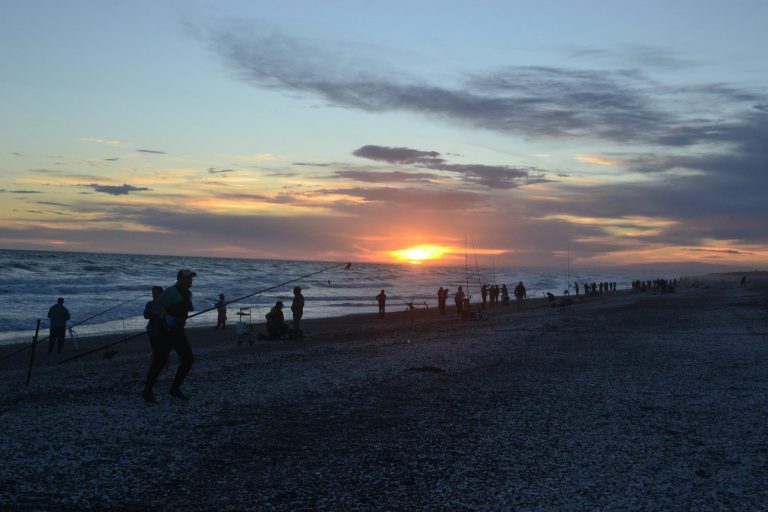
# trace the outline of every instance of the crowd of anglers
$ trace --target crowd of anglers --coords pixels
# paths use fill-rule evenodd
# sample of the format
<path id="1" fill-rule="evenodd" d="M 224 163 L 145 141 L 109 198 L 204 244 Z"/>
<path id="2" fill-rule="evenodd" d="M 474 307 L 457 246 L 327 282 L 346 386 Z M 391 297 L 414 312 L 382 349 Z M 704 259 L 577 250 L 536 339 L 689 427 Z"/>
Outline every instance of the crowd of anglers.
<path id="1" fill-rule="evenodd" d="M 194 362 L 194 355 L 185 328 L 193 308 L 191 288 L 197 273 L 187 269 L 177 271 L 176 282 L 169 287 L 153 286 L 151 290 L 152 299 L 145 304 L 143 315 L 148 322 L 146 326 L 152 352 L 152 358 L 141 396 L 147 403 L 157 403 L 154 393 L 155 384 L 163 369 L 167 367 L 171 351 L 178 354 L 179 364 L 168 392 L 172 397 L 185 401 L 189 397 L 180 389 Z M 283 312 L 284 304 L 279 299 L 265 316 L 266 334 L 258 333 L 259 339 L 273 340 L 302 338 L 301 320 L 303 316 L 305 301 L 299 286 L 294 286 L 291 308 L 292 326 L 287 325 Z M 60 297 L 48 313 L 50 324 L 50 334 L 48 342 L 48 353 L 62 353 L 70 314 L 64 303 L 64 298 Z M 467 316 L 471 313 L 470 298 L 460 285 L 452 295 L 449 289 L 441 286 L 437 292 L 438 313 L 445 314 L 451 294 L 457 315 Z M 481 314 L 488 307 L 510 304 L 511 299 L 507 285 L 481 284 L 479 309 Z M 633 280 L 632 289 L 636 291 L 659 291 L 663 293 L 672 293 L 677 285 L 677 280 Z M 596 296 L 617 291 L 614 282 L 572 284 L 576 295 Z M 218 301 L 212 306 L 217 312 L 216 329 L 226 329 L 228 303 L 223 294 L 219 294 Z M 521 280 L 512 291 L 518 308 L 528 294 Z M 379 317 L 384 317 L 386 309 L 387 296 L 383 288 L 376 297 Z M 414 309 L 413 302 L 404 302 L 410 309 Z M 547 298 L 551 300 L 555 297 L 550 293 Z M 349 270 L 351 264 L 347 264 L 345 269 Z"/>

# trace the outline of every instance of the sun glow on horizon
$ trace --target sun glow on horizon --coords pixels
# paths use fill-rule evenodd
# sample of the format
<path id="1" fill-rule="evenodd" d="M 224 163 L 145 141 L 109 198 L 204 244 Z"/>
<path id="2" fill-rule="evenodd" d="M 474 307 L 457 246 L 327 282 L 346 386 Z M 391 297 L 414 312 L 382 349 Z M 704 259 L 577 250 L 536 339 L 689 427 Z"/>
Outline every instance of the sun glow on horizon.
<path id="1" fill-rule="evenodd" d="M 446 253 L 451 252 L 448 248 L 436 245 L 423 244 L 408 248 L 389 252 L 389 254 L 398 260 L 404 262 L 408 262 L 412 264 L 421 264 L 428 261 L 441 259 Z"/>

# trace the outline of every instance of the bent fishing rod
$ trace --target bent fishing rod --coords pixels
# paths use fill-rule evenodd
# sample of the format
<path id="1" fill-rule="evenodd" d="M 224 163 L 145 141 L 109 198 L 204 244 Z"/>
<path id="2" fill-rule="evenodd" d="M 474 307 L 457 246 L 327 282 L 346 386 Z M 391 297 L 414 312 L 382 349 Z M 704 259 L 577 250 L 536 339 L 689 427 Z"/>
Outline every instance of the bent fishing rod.
<path id="1" fill-rule="evenodd" d="M 118 308 L 129 303 L 136 301 L 144 296 L 140 296 L 117 305 L 95 314 L 85 319 L 73 324 L 66 328 L 70 331 L 76 327 L 83 324 L 96 317 Z M 22 347 L 0 358 L 0 362 L 1 362 L 9 358 L 30 348 L 29 344 Z M 47 336 L 36 342 L 39 343 L 43 343 L 51 337 Z"/>
<path id="2" fill-rule="evenodd" d="M 348 265 L 348 263 L 342 263 L 294 279 L 263 289 L 233 300 L 226 302 L 225 305 L 245 299 L 307 278 L 315 275 Z M 61 365 L 80 358 L 94 353 L 132 339 L 133 339 L 153 331 L 144 331 L 101 346 L 60 361 L 58 364 Z M 214 306 L 212 307 L 188 316 L 187 320 L 218 308 Z"/>

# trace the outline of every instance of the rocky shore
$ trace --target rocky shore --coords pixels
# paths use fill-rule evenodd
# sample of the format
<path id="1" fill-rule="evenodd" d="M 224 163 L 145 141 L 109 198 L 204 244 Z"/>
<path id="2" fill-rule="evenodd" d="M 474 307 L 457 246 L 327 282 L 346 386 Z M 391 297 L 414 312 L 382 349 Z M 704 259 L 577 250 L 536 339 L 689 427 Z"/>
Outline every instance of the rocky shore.
<path id="1" fill-rule="evenodd" d="M 146 404 L 139 398 L 149 359 L 145 338 L 117 344 L 111 358 L 101 352 L 64 364 L 39 352 L 30 386 L 25 386 L 28 351 L 0 363 L 0 510 L 411 510 L 762 510 L 768 499 L 768 279 L 757 273 L 741 288 L 738 276 L 711 276 L 672 294 L 624 293 L 578 301 L 566 307 L 552 308 L 540 301 L 491 310 L 487 320 L 467 320 L 422 310 L 389 314 L 383 319 L 368 315 L 305 322 L 305 340 L 237 345 L 234 327 L 224 331 L 200 327 L 190 333 L 197 360 L 184 388 L 192 400 L 183 403 L 163 393 L 174 373 L 175 359 L 158 384 L 159 405 Z M 110 341 L 102 338 L 83 341 L 81 350 Z"/>

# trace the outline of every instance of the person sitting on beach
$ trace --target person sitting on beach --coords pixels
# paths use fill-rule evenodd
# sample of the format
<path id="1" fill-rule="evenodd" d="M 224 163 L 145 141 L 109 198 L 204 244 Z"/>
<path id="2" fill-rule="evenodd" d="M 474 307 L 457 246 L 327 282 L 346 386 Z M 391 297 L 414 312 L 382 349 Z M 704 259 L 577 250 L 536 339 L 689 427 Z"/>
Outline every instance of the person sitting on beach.
<path id="1" fill-rule="evenodd" d="M 378 303 L 378 308 L 379 318 L 383 318 L 385 312 L 386 300 L 386 295 L 384 290 L 382 289 L 379 294 L 375 297 Z"/>
<path id="2" fill-rule="evenodd" d="M 461 316 L 463 309 L 463 304 L 465 295 L 461 286 L 459 286 L 457 291 L 454 297 L 457 313 Z"/>
<path id="3" fill-rule="evenodd" d="M 64 297 L 59 297 L 56 304 L 50 308 L 47 316 L 50 320 L 49 341 L 49 348 L 48 353 L 51 354 L 54 350 L 54 346 L 57 346 L 57 352 L 60 353 L 62 352 L 66 334 L 66 323 L 70 318 L 70 314 L 68 310 L 64 305 Z"/>
<path id="4" fill-rule="evenodd" d="M 277 300 L 275 305 L 266 316 L 267 339 L 274 340 L 279 340 L 289 332 L 289 328 L 284 319 L 284 315 L 282 311 L 283 307 L 283 301 Z"/>
<path id="5" fill-rule="evenodd" d="M 217 323 L 215 327 L 216 329 L 220 328 L 223 329 L 227 328 L 225 326 L 227 318 L 227 311 L 225 298 L 224 294 L 219 294 L 219 300 L 215 304 L 217 311 Z"/>
<path id="6" fill-rule="evenodd" d="M 177 280 L 175 284 L 167 288 L 153 301 L 152 314 L 161 319 L 157 343 L 158 349 L 154 353 L 142 397 L 147 403 L 157 403 L 152 391 L 156 381 L 167 362 L 171 351 L 175 350 L 179 358 L 179 365 L 169 392 L 171 396 L 185 401 L 189 398 L 181 391 L 180 387 L 188 374 L 194 362 L 194 356 L 185 329 L 188 313 L 193 310 L 191 287 L 196 273 L 186 268 L 177 272 Z"/>

